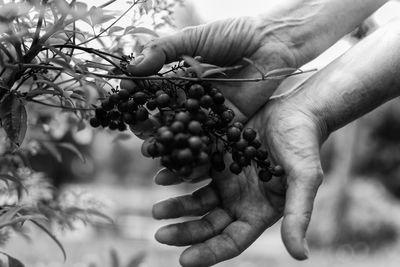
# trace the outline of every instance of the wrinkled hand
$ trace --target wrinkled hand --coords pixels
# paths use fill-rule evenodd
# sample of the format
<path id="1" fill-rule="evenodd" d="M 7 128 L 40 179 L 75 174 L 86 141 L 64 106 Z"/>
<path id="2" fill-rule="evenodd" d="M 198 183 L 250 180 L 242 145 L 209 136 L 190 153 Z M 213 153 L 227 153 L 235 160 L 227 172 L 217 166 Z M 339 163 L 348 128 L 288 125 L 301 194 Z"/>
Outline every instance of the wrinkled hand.
<path id="1" fill-rule="evenodd" d="M 223 173 L 212 173 L 213 180 L 210 184 L 190 195 L 169 199 L 156 204 L 153 209 L 153 216 L 158 219 L 167 219 L 188 216 L 204 216 L 201 219 L 167 226 L 160 229 L 156 234 L 156 239 L 162 243 L 179 246 L 192 246 L 183 252 L 180 261 L 183 266 L 209 266 L 234 257 L 238 255 L 254 242 L 264 231 L 284 215 L 282 230 L 282 237 L 291 255 L 297 259 L 307 259 L 307 249 L 304 235 L 310 219 L 313 201 L 318 187 L 322 180 L 322 172 L 319 160 L 319 146 L 325 135 L 319 122 L 313 114 L 308 114 L 301 103 L 297 103 L 297 98 L 293 100 L 289 97 L 282 100 L 273 100 L 246 125 L 252 127 L 259 131 L 261 140 L 267 141 L 274 160 L 282 165 L 287 173 L 285 178 L 273 178 L 268 184 L 260 181 L 254 166 L 247 168 L 238 176 L 232 174 L 227 171 Z M 163 170 L 156 176 L 156 183 L 162 185 L 172 185 L 180 182 L 179 178 L 167 170 Z"/>

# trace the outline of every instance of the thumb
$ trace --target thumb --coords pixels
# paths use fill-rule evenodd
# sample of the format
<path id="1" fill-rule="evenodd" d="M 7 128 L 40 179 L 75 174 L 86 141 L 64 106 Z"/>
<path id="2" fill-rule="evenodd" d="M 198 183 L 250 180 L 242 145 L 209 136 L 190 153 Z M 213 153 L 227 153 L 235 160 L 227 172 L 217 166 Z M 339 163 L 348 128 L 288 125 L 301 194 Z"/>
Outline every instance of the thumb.
<path id="1" fill-rule="evenodd" d="M 202 25 L 197 27 L 193 27 L 187 28 L 175 34 L 168 36 L 156 39 L 148 43 L 144 48 L 141 55 L 138 56 L 127 68 L 128 72 L 136 76 L 145 76 L 155 74 L 162 68 L 164 64 L 179 60 L 182 55 L 195 56 L 197 47 L 200 42 L 201 34 L 203 30 Z"/>
<path id="2" fill-rule="evenodd" d="M 307 229 L 311 218 L 315 196 L 323 178 L 323 174 L 319 159 L 319 154 L 318 154 L 315 161 L 306 162 L 302 162 L 292 169 L 287 178 L 287 184 L 286 201 L 281 231 L 283 241 L 288 251 L 295 259 L 304 260 L 308 258 L 309 251 L 307 243 L 305 238 Z"/>

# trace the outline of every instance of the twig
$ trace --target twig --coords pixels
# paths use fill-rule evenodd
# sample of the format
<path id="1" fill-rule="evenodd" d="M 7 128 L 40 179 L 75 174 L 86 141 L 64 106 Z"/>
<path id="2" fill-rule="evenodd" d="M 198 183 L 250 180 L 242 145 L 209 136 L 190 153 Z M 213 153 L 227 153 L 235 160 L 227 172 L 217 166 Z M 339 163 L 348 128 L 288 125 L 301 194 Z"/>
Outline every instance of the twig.
<path id="1" fill-rule="evenodd" d="M 92 108 L 85 108 L 69 107 L 60 105 L 56 105 L 48 103 L 33 99 L 25 99 L 28 101 L 36 103 L 47 106 L 57 108 L 73 111 L 93 111 L 96 109 Z"/>
<path id="2" fill-rule="evenodd" d="M 107 27 L 99 33 L 91 38 L 85 41 L 80 43 L 79 45 L 87 44 L 88 43 L 96 39 L 106 32 L 113 26 L 129 12 L 139 1 L 135 0 L 132 5 L 120 16 L 112 23 Z"/>

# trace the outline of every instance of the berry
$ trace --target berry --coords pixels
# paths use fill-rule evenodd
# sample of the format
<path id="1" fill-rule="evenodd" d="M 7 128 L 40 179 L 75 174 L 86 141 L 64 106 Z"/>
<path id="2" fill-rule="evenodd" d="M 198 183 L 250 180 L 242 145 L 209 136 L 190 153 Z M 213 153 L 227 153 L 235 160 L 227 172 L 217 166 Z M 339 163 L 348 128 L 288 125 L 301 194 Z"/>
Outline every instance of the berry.
<path id="1" fill-rule="evenodd" d="M 198 159 L 197 159 L 199 164 L 201 165 L 209 163 L 209 157 L 207 153 L 203 152 L 201 152 L 198 157 Z"/>
<path id="2" fill-rule="evenodd" d="M 186 147 L 188 142 L 188 137 L 187 135 L 182 133 L 178 133 L 174 138 L 174 142 L 176 147 L 181 148 Z"/>
<path id="3" fill-rule="evenodd" d="M 195 99 L 194 99 L 191 98 L 186 101 L 185 106 L 188 111 L 193 113 L 199 110 L 200 106 L 199 101 Z"/>
<path id="4" fill-rule="evenodd" d="M 101 119 L 106 118 L 107 114 L 107 112 L 102 108 L 96 108 L 95 111 L 95 117 L 99 119 Z"/>
<path id="5" fill-rule="evenodd" d="M 146 104 L 147 109 L 149 109 L 151 111 L 155 110 L 158 106 L 158 105 L 157 101 L 153 99 L 149 99 L 147 103 Z"/>
<path id="6" fill-rule="evenodd" d="M 162 156 L 161 160 L 161 164 L 166 167 L 169 168 L 171 168 L 173 164 L 173 162 L 170 156 Z"/>
<path id="7" fill-rule="evenodd" d="M 253 141 L 256 138 L 257 134 L 254 130 L 250 128 L 246 128 L 243 132 L 243 138 L 249 142 Z"/>
<path id="8" fill-rule="evenodd" d="M 239 130 L 243 130 L 244 127 L 242 123 L 238 122 L 236 122 L 232 125 L 235 127 L 239 129 Z"/>
<path id="9" fill-rule="evenodd" d="M 272 170 L 273 175 L 279 177 L 284 175 L 284 171 L 282 167 L 278 165 L 277 165 L 273 167 Z"/>
<path id="10" fill-rule="evenodd" d="M 121 89 L 118 93 L 118 94 L 120 100 L 125 101 L 129 99 L 130 95 L 129 91 L 125 89 Z"/>
<path id="11" fill-rule="evenodd" d="M 266 160 L 268 157 L 268 152 L 264 149 L 258 149 L 256 155 L 259 160 Z"/>
<path id="12" fill-rule="evenodd" d="M 128 124 L 131 125 L 129 124 L 134 124 L 135 122 L 135 115 L 128 113 L 124 113 L 123 116 L 123 121 Z"/>
<path id="13" fill-rule="evenodd" d="M 234 119 L 235 115 L 233 111 L 229 109 L 225 111 L 224 111 L 221 116 L 222 120 L 227 123 L 229 123 Z"/>
<path id="14" fill-rule="evenodd" d="M 109 99 L 107 99 L 103 101 L 101 105 L 101 106 L 105 111 L 109 111 L 113 109 L 114 108 L 114 104 L 111 103 Z"/>
<path id="15" fill-rule="evenodd" d="M 246 147 L 243 153 L 244 153 L 245 158 L 249 159 L 249 160 L 253 159 L 256 155 L 257 151 L 254 147 L 250 146 Z"/>
<path id="16" fill-rule="evenodd" d="M 91 118 L 90 121 L 90 125 L 95 128 L 99 127 L 101 124 L 100 120 L 96 118 Z"/>
<path id="17" fill-rule="evenodd" d="M 179 112 L 177 115 L 176 113 L 175 120 L 184 123 L 182 124 L 187 124 L 189 123 L 191 119 L 188 113 L 186 112 Z"/>
<path id="18" fill-rule="evenodd" d="M 110 131 L 111 130 L 117 130 L 119 126 L 119 123 L 115 121 L 111 121 L 109 124 Z"/>
<path id="19" fill-rule="evenodd" d="M 138 92 L 133 95 L 133 99 L 135 103 L 141 105 L 145 104 L 147 96 L 146 95 L 144 92 Z"/>
<path id="20" fill-rule="evenodd" d="M 189 123 L 188 128 L 188 129 L 192 134 L 197 135 L 201 135 L 203 132 L 202 126 L 201 126 L 200 122 L 196 121 L 193 121 Z"/>
<path id="21" fill-rule="evenodd" d="M 128 110 L 128 102 L 120 102 L 117 106 L 118 110 L 121 112 L 127 112 Z"/>
<path id="22" fill-rule="evenodd" d="M 172 142 L 173 142 L 174 138 L 174 135 L 172 131 L 167 130 L 163 132 L 160 135 L 160 141 L 164 144 L 168 144 Z"/>
<path id="23" fill-rule="evenodd" d="M 227 131 L 227 138 L 229 142 L 236 142 L 240 140 L 241 136 L 241 132 L 239 128 L 235 127 L 230 127 Z"/>
<path id="24" fill-rule="evenodd" d="M 230 171 L 235 174 L 237 175 L 242 171 L 242 167 L 239 164 L 234 162 L 234 164 L 233 162 L 230 166 Z"/>
<path id="25" fill-rule="evenodd" d="M 257 149 L 259 149 L 260 148 L 262 144 L 261 143 L 258 139 L 254 139 L 256 140 L 253 140 L 250 144 L 253 146 Z"/>
<path id="26" fill-rule="evenodd" d="M 164 93 L 159 95 L 158 95 L 156 99 L 157 103 L 160 108 L 164 108 L 169 106 L 170 102 L 170 96 L 168 94 Z"/>
<path id="27" fill-rule="evenodd" d="M 188 177 L 192 174 L 193 170 L 190 166 L 186 166 L 182 167 L 179 171 L 179 175 L 183 177 Z"/>
<path id="28" fill-rule="evenodd" d="M 212 88 L 209 93 L 209 95 L 213 97 L 218 93 L 221 92 L 216 88 Z"/>
<path id="29" fill-rule="evenodd" d="M 190 149 L 186 148 L 178 152 L 177 158 L 181 163 L 185 165 L 188 164 L 192 163 L 193 159 L 194 159 L 192 151 Z"/>
<path id="30" fill-rule="evenodd" d="M 204 96 L 205 91 L 203 87 L 204 86 L 202 86 L 198 84 L 194 84 L 189 88 L 188 92 L 188 96 L 191 98 L 199 99 L 203 96 Z"/>
<path id="31" fill-rule="evenodd" d="M 225 98 L 222 93 L 216 93 L 213 97 L 213 102 L 214 100 L 215 104 L 223 104 L 225 102 Z"/>
<path id="32" fill-rule="evenodd" d="M 159 89 L 159 87 L 157 85 L 153 84 L 151 84 L 147 89 L 148 92 L 155 94 Z"/>
<path id="33" fill-rule="evenodd" d="M 200 138 L 196 136 L 191 136 L 193 137 L 190 137 L 188 141 L 189 145 L 189 146 L 192 150 L 193 152 L 197 152 L 201 149 L 203 144 L 201 138 Z"/>
<path id="34" fill-rule="evenodd" d="M 247 146 L 248 146 L 248 142 L 246 140 L 242 139 L 240 139 L 237 143 L 236 141 L 235 148 L 238 149 L 240 151 L 244 151 Z"/>
<path id="35" fill-rule="evenodd" d="M 129 112 L 133 112 L 137 110 L 138 107 L 136 103 L 132 100 L 131 100 L 129 101 L 128 102 L 128 110 Z"/>
<path id="36" fill-rule="evenodd" d="M 185 128 L 184 124 L 182 122 L 176 121 L 173 124 L 172 122 L 171 128 L 172 132 L 177 133 L 183 132 Z"/>
<path id="37" fill-rule="evenodd" d="M 112 94 L 111 96 L 110 94 L 109 100 L 111 104 L 116 105 L 119 103 L 120 99 L 119 95 L 117 94 Z"/>
<path id="38" fill-rule="evenodd" d="M 269 171 L 265 170 L 261 170 L 258 175 L 260 180 L 264 182 L 268 182 L 272 179 L 272 175 Z"/>
<path id="39" fill-rule="evenodd" d="M 118 111 L 114 110 L 110 112 L 110 119 L 113 120 L 117 120 L 121 117 L 121 113 Z"/>
<path id="40" fill-rule="evenodd" d="M 140 107 L 139 107 L 136 112 L 136 120 L 142 122 L 148 119 L 149 114 L 146 108 Z"/>
<path id="41" fill-rule="evenodd" d="M 212 97 L 208 95 L 203 95 L 205 96 L 201 97 L 200 101 L 200 105 L 204 108 L 209 108 L 214 105 L 214 102 Z"/>
<path id="42" fill-rule="evenodd" d="M 149 155 L 153 158 L 157 157 L 159 155 L 157 147 L 158 146 L 154 143 L 150 144 L 147 148 L 147 151 Z"/>

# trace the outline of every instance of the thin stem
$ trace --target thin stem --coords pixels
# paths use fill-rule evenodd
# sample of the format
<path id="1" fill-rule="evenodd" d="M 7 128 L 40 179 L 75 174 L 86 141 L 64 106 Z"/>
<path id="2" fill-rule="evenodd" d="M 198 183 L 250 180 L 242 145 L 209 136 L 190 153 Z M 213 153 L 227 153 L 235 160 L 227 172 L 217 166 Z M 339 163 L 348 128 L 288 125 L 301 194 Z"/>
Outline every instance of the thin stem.
<path id="1" fill-rule="evenodd" d="M 50 47 L 59 48 L 70 48 L 84 51 L 88 53 L 96 53 L 108 56 L 119 60 L 123 60 L 123 58 L 112 54 L 95 49 L 92 48 L 82 47 L 79 45 L 67 44 L 64 44 L 60 45 L 54 45 Z"/>
<path id="2" fill-rule="evenodd" d="M 32 102 L 46 106 L 57 108 L 73 111 L 93 111 L 96 109 L 92 108 L 85 108 L 69 107 L 60 105 L 56 105 L 48 103 L 33 99 L 25 99 L 28 101 Z"/>
<path id="3" fill-rule="evenodd" d="M 93 37 L 85 41 L 80 43 L 79 45 L 87 44 L 88 43 L 96 39 L 106 32 L 113 26 L 129 12 L 129 11 L 140 1 L 136 0 L 124 13 L 120 16 L 111 24 L 102 31 Z"/>
<path id="4" fill-rule="evenodd" d="M 305 71 L 299 71 L 291 74 L 287 74 L 278 76 L 261 78 L 202 78 L 180 77 L 170 77 L 150 76 L 140 77 L 130 76 L 112 75 L 80 71 L 79 73 L 82 74 L 91 75 L 103 78 L 111 79 L 128 80 L 158 81 L 178 81 L 201 82 L 230 82 L 234 83 L 239 82 L 260 82 L 268 80 L 281 80 L 289 77 L 298 75 L 317 71 L 317 69 L 313 69 Z M 4 65 L 9 68 L 18 69 L 18 68 L 47 69 L 63 71 L 64 68 L 51 65 L 29 64 L 15 64 L 17 65 L 9 64 Z"/>

